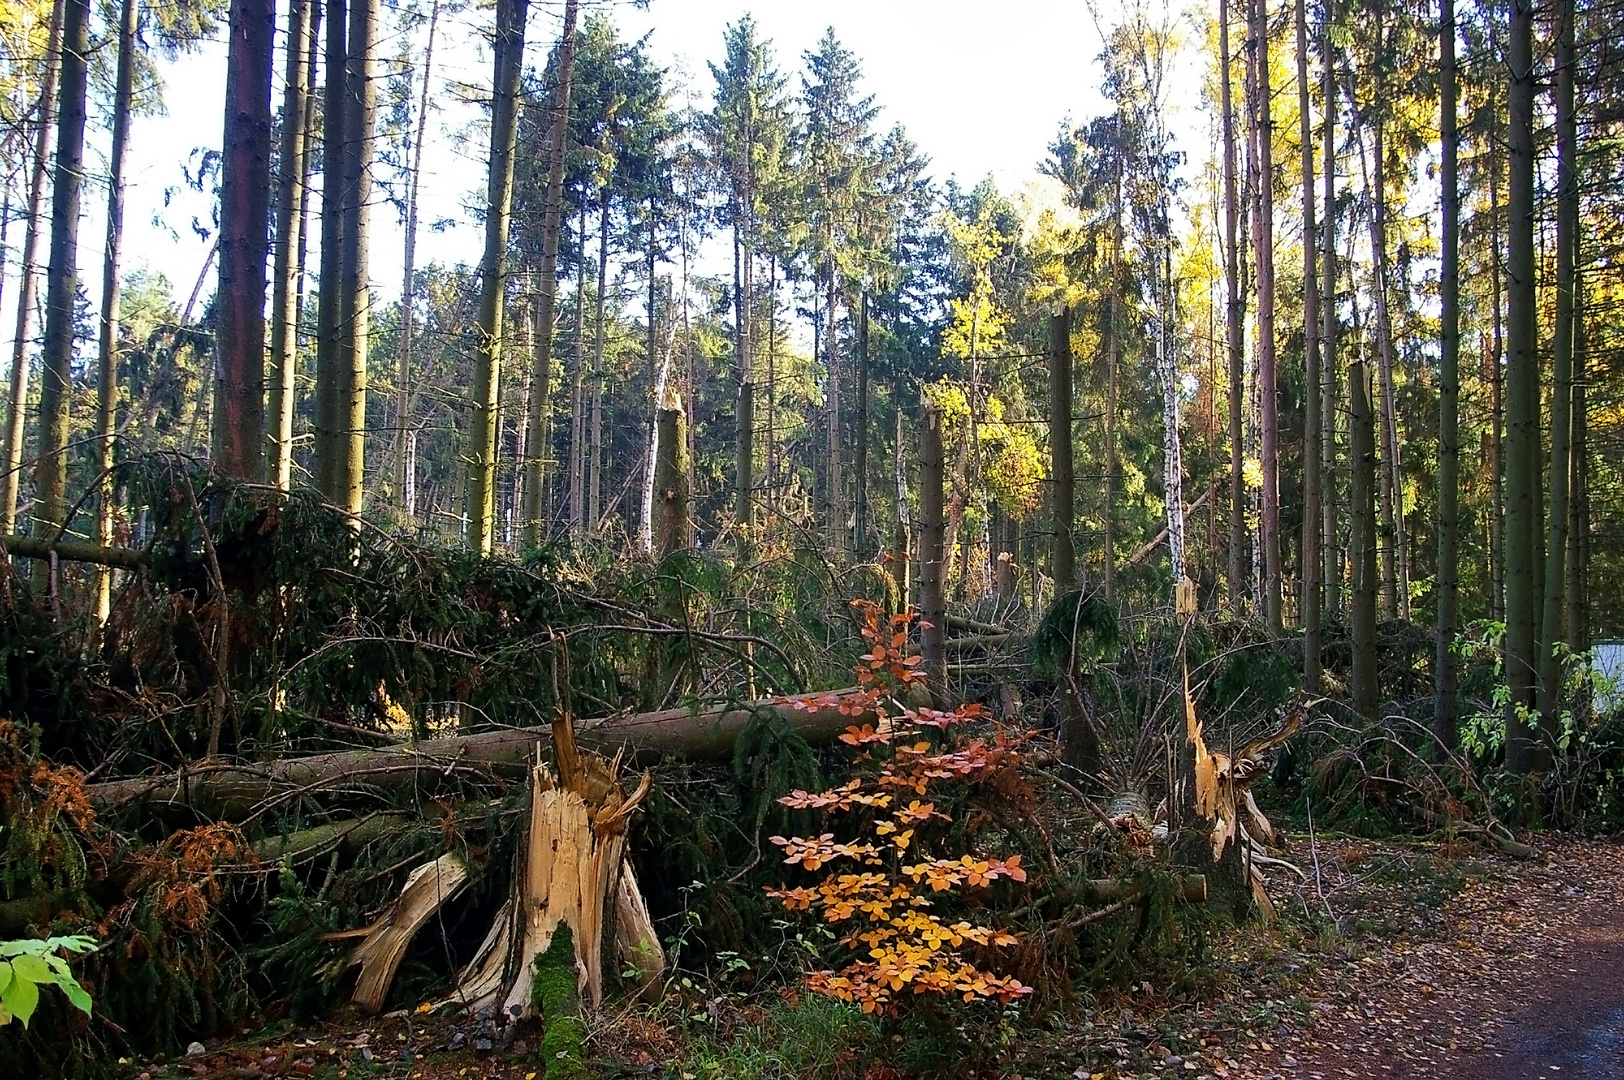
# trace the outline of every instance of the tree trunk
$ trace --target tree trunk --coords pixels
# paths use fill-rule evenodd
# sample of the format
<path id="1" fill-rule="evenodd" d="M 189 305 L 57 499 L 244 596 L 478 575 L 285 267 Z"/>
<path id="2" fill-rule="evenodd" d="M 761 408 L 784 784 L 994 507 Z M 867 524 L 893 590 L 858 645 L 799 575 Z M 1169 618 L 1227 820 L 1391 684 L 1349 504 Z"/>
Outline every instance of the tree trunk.
<path id="1" fill-rule="evenodd" d="M 841 444 L 839 369 L 837 358 L 836 308 L 836 272 L 832 253 L 826 263 L 826 296 L 824 313 L 826 326 L 823 343 L 826 357 L 828 448 L 827 460 L 829 532 L 831 552 L 837 555 L 845 551 L 846 530 L 842 467 Z"/>
<path id="2" fill-rule="evenodd" d="M 1535 247 L 1535 172 L 1537 149 L 1534 136 L 1535 88 L 1532 0 L 1512 0 L 1507 60 L 1510 80 L 1508 140 L 1510 167 L 1507 261 L 1507 423 L 1505 497 L 1505 595 L 1506 627 L 1504 669 L 1507 685 L 1505 766 L 1513 774 L 1526 774 L 1534 764 L 1534 743 L 1527 717 L 1536 705 L 1538 652 L 1539 586 L 1535 576 L 1540 565 L 1540 420 Z"/>
<path id="3" fill-rule="evenodd" d="M 66 456 L 69 443 L 74 312 L 78 285 L 77 251 L 83 171 L 89 48 L 89 0 L 65 0 L 60 76 L 61 82 L 52 196 L 52 229 L 48 264 L 44 337 L 41 359 L 40 433 L 35 478 L 34 536 L 51 541 L 66 530 Z M 35 582 L 42 587 L 48 578 L 48 566 L 35 567 Z"/>
<path id="4" fill-rule="evenodd" d="M 740 536 L 742 543 L 754 519 L 754 403 L 753 366 L 754 357 L 753 290 L 754 246 L 753 235 L 753 129 L 748 118 L 746 122 L 742 186 L 735 204 L 735 322 L 737 374 L 737 422 L 735 486 L 735 522 L 745 530 Z"/>
<path id="5" fill-rule="evenodd" d="M 1590 646 L 1587 621 L 1589 529 L 1588 480 L 1589 475 L 1587 458 L 1588 424 L 1586 405 L 1587 336 L 1582 293 L 1575 282 L 1575 352 L 1570 456 L 1571 464 L 1567 561 L 1565 638 L 1570 653 L 1575 654 L 1588 650 Z"/>
<path id="6" fill-rule="evenodd" d="M 28 356 L 38 285 L 37 245 L 43 219 L 45 185 L 50 161 L 49 155 L 63 50 L 62 45 L 65 12 L 68 0 L 55 0 L 37 108 L 37 125 L 33 141 L 27 219 L 19 264 L 19 282 L 15 336 L 13 346 L 3 472 L 0 476 L 0 534 L 11 534 L 16 528 L 24 452 L 29 369 Z"/>
<path id="7" fill-rule="evenodd" d="M 1050 378 L 1050 405 L 1049 428 L 1053 501 L 1052 506 L 1054 543 L 1051 568 L 1057 596 L 1076 584 L 1074 529 L 1074 457 L 1072 441 L 1073 384 L 1070 310 L 1064 306 L 1051 315 L 1049 328 Z M 927 542 L 922 558 L 931 557 L 932 550 Z"/>
<path id="8" fill-rule="evenodd" d="M 220 276 L 216 304 L 218 367 L 213 418 L 214 466 L 225 475 L 259 483 L 264 477 L 265 318 L 272 137 L 271 89 L 275 50 L 275 0 L 231 0 L 220 196 Z"/>
<path id="9" fill-rule="evenodd" d="M 1558 42 L 1556 60 L 1556 137 L 1557 171 L 1555 319 L 1552 336 L 1552 374 L 1551 441 L 1549 471 L 1550 494 L 1545 549 L 1542 632 L 1540 636 L 1538 701 L 1542 735 L 1554 747 L 1564 664 L 1557 645 L 1564 642 L 1565 598 L 1570 495 L 1576 256 L 1578 238 L 1579 192 L 1577 178 L 1577 127 L 1574 103 L 1575 30 L 1573 0 L 1560 0 L 1556 6 Z"/>
<path id="10" fill-rule="evenodd" d="M 1245 507 L 1243 408 L 1244 380 L 1244 348 L 1243 327 L 1245 301 L 1240 289 L 1237 170 L 1231 71 L 1232 57 L 1229 40 L 1230 0 L 1220 0 L 1219 30 L 1221 71 L 1226 302 L 1226 336 L 1229 381 L 1230 505 L 1227 591 L 1233 613 L 1240 614 L 1244 603 L 1246 579 L 1244 557 L 1247 545 Z"/>
<path id="11" fill-rule="evenodd" d="M 544 430 L 550 423 L 549 401 L 557 291 L 557 260 L 563 201 L 563 180 L 576 29 L 579 0 L 565 0 L 562 36 L 559 43 L 556 82 L 550 95 L 551 114 L 547 141 L 548 181 L 543 209 L 541 266 L 538 271 L 539 302 L 536 317 L 535 372 L 531 385 L 529 446 L 533 448 L 525 467 L 523 516 L 526 542 L 539 545 L 543 536 L 544 495 L 548 476 L 548 457 L 551 452 L 550 432 Z"/>
<path id="12" fill-rule="evenodd" d="M 1502 259 L 1497 256 L 1490 258 L 1492 329 L 1493 336 L 1489 378 L 1491 403 L 1490 450 L 1490 482 L 1491 494 L 1489 514 L 1490 599 L 1489 608 L 1493 621 L 1505 622 L 1505 569 L 1504 546 L 1505 533 L 1504 450 L 1504 365 L 1505 349 L 1503 320 Z M 1490 223 L 1490 250 L 1497 253 L 1502 250 L 1500 224 L 1500 164 L 1496 148 L 1489 149 Z"/>
<path id="13" fill-rule="evenodd" d="M 1440 311 L 1440 368 L 1439 421 L 1436 699 L 1434 709 L 1434 736 L 1445 751 L 1453 750 L 1457 742 L 1456 696 L 1458 677 L 1454 641 L 1459 628 L 1459 571 L 1458 542 L 1459 518 L 1459 252 L 1460 206 L 1458 168 L 1457 71 L 1455 58 L 1456 32 L 1454 0 L 1440 0 L 1440 128 L 1442 148 Z"/>
<path id="14" fill-rule="evenodd" d="M 1377 566 L 1375 515 L 1375 473 L 1376 467 L 1370 379 L 1362 360 L 1354 360 L 1348 365 L 1351 450 L 1350 510 L 1353 575 L 1351 622 L 1352 650 L 1351 687 L 1354 711 L 1363 721 L 1373 724 L 1379 721 L 1376 642 Z"/>
<path id="15" fill-rule="evenodd" d="M 669 363 L 669 351 L 661 355 L 658 344 L 655 211 L 652 195 L 649 204 L 649 229 L 646 256 L 646 271 L 648 280 L 646 358 L 650 376 L 651 395 L 650 400 L 651 409 L 648 424 L 649 437 L 640 508 L 637 549 L 646 555 L 653 550 L 655 477 L 659 443 L 659 413 L 663 406 Z"/>
<path id="16" fill-rule="evenodd" d="M 320 8 L 309 0 L 293 0 L 290 6 L 277 188 L 270 338 L 268 431 L 271 459 L 267 474 L 271 483 L 284 492 L 290 487 L 298 363 L 299 275 L 298 253 L 303 242 L 301 206 L 306 168 L 305 119 L 312 70 L 306 66 Z"/>
<path id="17" fill-rule="evenodd" d="M 944 555 L 943 485 L 944 459 L 941 411 L 927 400 L 924 406 L 921 434 L 921 471 L 920 494 L 921 533 L 919 558 L 920 573 L 921 656 L 928 684 L 935 692 L 943 688 L 945 677 L 945 612 L 943 575 Z"/>
<path id="18" fill-rule="evenodd" d="M 905 458 L 903 412 L 899 404 L 895 411 L 894 455 L 894 475 L 896 494 L 896 517 L 892 556 L 893 560 L 893 575 L 896 581 L 900 607 L 906 609 L 913 606 L 911 571 L 911 526 Z"/>
<path id="19" fill-rule="evenodd" d="M 343 156 L 345 199 L 341 271 L 343 292 L 341 310 L 343 335 L 340 362 L 341 391 L 339 404 L 341 465 L 333 477 L 339 505 L 353 514 L 363 509 L 367 378 L 370 321 L 369 256 L 373 128 L 376 109 L 376 61 L 379 0 L 355 0 L 350 9 L 345 98 L 354 120 L 346 126 L 345 152 Z"/>
<path id="20" fill-rule="evenodd" d="M 1251 0 L 1251 29 L 1254 75 L 1254 116 L 1258 177 L 1258 195 L 1253 227 L 1256 290 L 1258 298 L 1257 327 L 1258 338 L 1257 375 L 1260 416 L 1262 473 L 1262 509 L 1260 524 L 1264 564 L 1264 604 L 1267 623 L 1272 634 L 1282 632 L 1282 570 L 1279 525 L 1279 435 L 1275 332 L 1275 275 L 1273 245 L 1273 136 L 1266 0 Z"/>
<path id="21" fill-rule="evenodd" d="M 1304 636 L 1304 685 L 1309 692 L 1319 691 L 1321 675 L 1321 564 L 1320 540 L 1321 458 L 1321 375 L 1318 273 L 1315 246 L 1314 140 L 1311 119 L 1306 0 L 1295 0 L 1297 74 L 1302 184 L 1304 364 L 1302 534 L 1300 557 L 1301 600 L 1300 613 Z"/>
<path id="22" fill-rule="evenodd" d="M 480 307 L 476 335 L 478 352 L 474 366 L 472 451 L 469 470 L 471 527 L 470 545 L 479 555 L 489 555 L 493 549 L 498 445 L 500 376 L 504 344 L 504 314 L 519 93 L 529 0 L 497 0 L 497 24 L 493 50 L 493 97 L 485 222 L 485 246 L 480 268 Z"/>
<path id="23" fill-rule="evenodd" d="M 129 118 L 132 108 L 139 10 L 136 0 L 122 0 L 115 82 L 114 117 L 109 165 L 109 190 L 98 349 L 97 500 L 95 543 L 105 546 L 112 544 L 115 489 L 112 475 L 118 398 L 118 319 L 125 196 L 125 171 L 128 143 Z M 104 567 L 95 574 L 93 618 L 97 627 L 105 626 L 111 610 L 112 571 Z"/>
<path id="24" fill-rule="evenodd" d="M 407 473 L 408 430 L 412 427 L 414 408 L 413 377 L 413 349 L 415 342 L 415 296 L 416 246 L 419 223 L 419 199 L 423 154 L 430 101 L 434 52 L 440 8 L 440 0 L 432 0 L 425 51 L 418 73 L 420 81 L 416 126 L 408 184 L 403 259 L 400 323 L 395 401 L 393 475 L 398 487 L 397 497 L 403 512 L 410 521 L 415 509 L 406 499 L 407 490 L 415 488 L 415 476 Z"/>
<path id="25" fill-rule="evenodd" d="M 591 410 L 587 470 L 587 505 L 586 528 L 589 534 L 596 534 L 602 525 L 602 408 L 604 373 L 608 241 L 609 229 L 610 188 L 606 182 L 600 191 L 599 220 L 599 237 L 594 325 L 594 340 L 591 371 Z"/>
<path id="26" fill-rule="evenodd" d="M 1105 468 L 1103 502 L 1103 586 L 1107 601 L 1115 598 L 1115 500 L 1119 467 L 1117 456 L 1118 373 L 1120 363 L 1122 220 L 1122 174 L 1118 165 L 1112 188 L 1112 244 L 1110 260 L 1110 295 L 1107 334 L 1107 358 L 1105 436 Z"/>
<path id="27" fill-rule="evenodd" d="M 1380 384 L 1382 448 L 1381 484 L 1381 557 L 1384 614 L 1387 619 L 1409 618 L 1402 502 L 1402 478 L 1393 377 L 1393 331 L 1387 302 L 1388 276 L 1386 248 L 1385 157 L 1384 120 L 1379 114 L 1373 122 L 1373 163 L 1368 188 L 1371 205 L 1369 220 L 1373 280 L 1372 289 Z"/>
<path id="28" fill-rule="evenodd" d="M 339 502 L 344 494 L 334 476 L 341 467 L 341 402 L 340 355 L 344 331 L 343 318 L 344 168 L 345 144 L 352 119 L 345 92 L 348 8 L 349 0 L 323 0 L 327 24 L 324 46 L 324 85 L 322 115 L 322 155 L 321 243 L 319 256 L 314 445 L 316 483 L 319 491 L 330 501 Z"/>
<path id="29" fill-rule="evenodd" d="M 1319 299 L 1323 318 L 1320 346 L 1322 354 L 1321 405 L 1321 560 L 1326 610 L 1335 615 L 1340 615 L 1343 562 L 1337 540 L 1335 465 L 1336 461 L 1336 389 L 1338 381 L 1336 348 L 1338 333 L 1336 280 L 1335 227 L 1336 123 L 1335 50 L 1332 38 L 1335 13 L 1335 0 L 1327 0 L 1322 44 L 1323 152 L 1323 283 Z"/>
<path id="30" fill-rule="evenodd" d="M 583 189 L 578 226 L 578 248 L 573 338 L 574 368 L 572 377 L 571 424 L 569 446 L 570 527 L 573 533 L 579 535 L 585 527 L 587 512 L 585 489 L 586 433 L 586 398 L 587 356 L 585 342 L 585 312 L 587 200 Z"/>
<path id="31" fill-rule="evenodd" d="M 662 557 L 693 545 L 690 528 L 688 444 L 684 427 L 685 416 L 680 395 L 670 393 L 667 387 L 658 414 L 654 481 L 659 502 L 659 521 L 656 540 Z"/>
<path id="32" fill-rule="evenodd" d="M 769 257 L 769 287 L 767 293 L 765 428 L 765 478 L 766 498 L 773 516 L 780 512 L 778 482 L 778 452 L 776 434 L 776 401 L 778 393 L 776 357 L 777 258 Z"/>
<path id="33" fill-rule="evenodd" d="M 869 396 L 870 377 L 869 298 L 866 290 L 860 297 L 858 336 L 857 394 L 855 404 L 855 420 L 856 432 L 853 486 L 854 490 L 854 551 L 860 558 L 869 552 L 868 520 Z"/>

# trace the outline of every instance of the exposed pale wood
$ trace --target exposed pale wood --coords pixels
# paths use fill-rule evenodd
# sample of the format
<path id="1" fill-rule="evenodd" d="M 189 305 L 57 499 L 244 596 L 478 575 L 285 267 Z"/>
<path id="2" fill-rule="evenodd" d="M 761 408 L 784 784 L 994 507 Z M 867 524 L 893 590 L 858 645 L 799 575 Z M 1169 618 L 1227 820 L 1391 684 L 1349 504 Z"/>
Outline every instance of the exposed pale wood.
<path id="1" fill-rule="evenodd" d="M 381 1009 L 398 966 L 417 931 L 439 909 L 467 885 L 468 869 L 456 854 L 448 853 L 413 870 L 397 899 L 379 920 L 367 929 L 365 936 L 349 958 L 348 966 L 361 965 L 361 971 L 351 999 L 363 1013 L 374 1014 Z"/>
<path id="2" fill-rule="evenodd" d="M 665 966 L 665 955 L 630 863 L 625 861 L 621 868 L 615 903 L 615 952 L 622 969 L 635 968 L 639 974 L 640 996 L 647 1001 L 658 1000 L 661 976 Z"/>
<path id="3" fill-rule="evenodd" d="M 531 1007 L 534 959 L 546 952 L 559 925 L 569 925 L 576 955 L 578 989 L 594 1010 L 601 1006 L 604 992 L 603 954 L 607 911 L 624 913 L 625 926 L 617 920 L 616 952 L 645 956 L 648 967 L 639 966 L 645 989 L 663 967 L 663 955 L 648 952 L 653 930 L 636 883 L 624 864 L 626 823 L 651 786 L 647 773 L 629 796 L 619 784 L 620 756 L 608 761 L 597 755 L 577 753 L 566 717 L 558 734 L 558 745 L 579 762 L 557 778 L 541 763 L 531 769 L 532 802 L 526 838 L 518 847 L 514 889 L 475 956 L 459 976 L 454 1000 L 473 1013 L 493 1007 L 518 1017 Z"/>

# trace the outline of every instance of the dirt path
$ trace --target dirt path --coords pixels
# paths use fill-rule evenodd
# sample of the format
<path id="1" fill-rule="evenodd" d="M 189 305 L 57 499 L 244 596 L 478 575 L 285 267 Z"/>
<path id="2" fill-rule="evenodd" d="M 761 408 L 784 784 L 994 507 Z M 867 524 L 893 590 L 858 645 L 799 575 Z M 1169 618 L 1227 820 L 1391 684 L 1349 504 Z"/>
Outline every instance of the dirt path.
<path id="1" fill-rule="evenodd" d="M 1345 1077 L 1412 1077 L 1442 1080 L 1604 1080 L 1624 1076 L 1624 844 L 1593 841 L 1562 841 L 1550 847 L 1544 864 L 1490 864 L 1490 881 L 1466 877 L 1464 889 L 1428 912 L 1415 905 L 1402 917 L 1411 925 L 1384 948 L 1359 957 L 1328 955 L 1300 986 L 1307 1015 L 1281 1024 L 1278 1034 L 1226 1075 L 1322 1080 Z M 1365 861 L 1335 858 L 1318 885 L 1305 888 L 1305 901 L 1318 902 L 1322 888 L 1333 914 L 1344 882 L 1370 871 Z M 1403 874 L 1396 872 L 1394 897 L 1404 897 Z"/>

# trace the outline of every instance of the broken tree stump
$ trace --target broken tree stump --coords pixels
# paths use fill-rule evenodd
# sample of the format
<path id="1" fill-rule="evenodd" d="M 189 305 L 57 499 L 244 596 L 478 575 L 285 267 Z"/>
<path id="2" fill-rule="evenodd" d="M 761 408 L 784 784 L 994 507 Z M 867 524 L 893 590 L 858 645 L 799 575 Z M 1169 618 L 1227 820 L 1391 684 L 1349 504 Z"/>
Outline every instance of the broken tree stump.
<path id="1" fill-rule="evenodd" d="M 552 724 L 558 776 L 538 761 L 531 769 L 531 811 L 526 835 L 519 847 L 513 890 L 475 956 L 460 974 L 453 1000 L 474 1013 L 489 1008 L 517 1017 L 531 1010 L 535 959 L 545 954 L 560 924 L 569 926 L 575 954 L 578 990 L 594 1010 L 601 1006 L 604 992 L 603 960 L 606 931 L 614 935 L 612 952 L 633 960 L 647 985 L 663 969 L 664 959 L 634 878 L 625 864 L 626 827 L 632 813 L 650 790 L 648 773 L 630 795 L 619 785 L 620 754 L 609 760 L 580 750 L 568 717 Z"/>

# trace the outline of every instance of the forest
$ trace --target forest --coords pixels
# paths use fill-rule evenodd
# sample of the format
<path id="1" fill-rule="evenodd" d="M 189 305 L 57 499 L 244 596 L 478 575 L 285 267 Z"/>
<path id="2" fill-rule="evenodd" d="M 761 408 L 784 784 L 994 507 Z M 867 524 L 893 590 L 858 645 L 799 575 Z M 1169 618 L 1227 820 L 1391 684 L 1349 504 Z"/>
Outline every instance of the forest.
<path id="1" fill-rule="evenodd" d="M 0 1073 L 46 1077 L 780 1078 L 1267 1076 L 1612 1077 L 1624 905 L 1624 407 L 1624 10 L 1611 0 L 1217 0 L 1184 8 L 1133 0 L 1088 10 L 1097 34 L 1069 42 L 1077 100 L 1001 103 L 1051 119 L 1049 142 L 976 178 L 942 173 L 833 26 L 809 42 L 774 40 L 774 13 L 735 11 L 693 71 L 657 45 L 683 5 L 562 0 L 0 0 L 0 418 Z M 196 150 L 131 145 L 222 56 L 225 94 Z M 128 195 L 154 153 L 183 175 L 147 228 Z M 190 268 L 153 231 L 186 204 L 208 257 Z M 478 259 L 441 258 L 457 214 L 483 237 Z"/>

